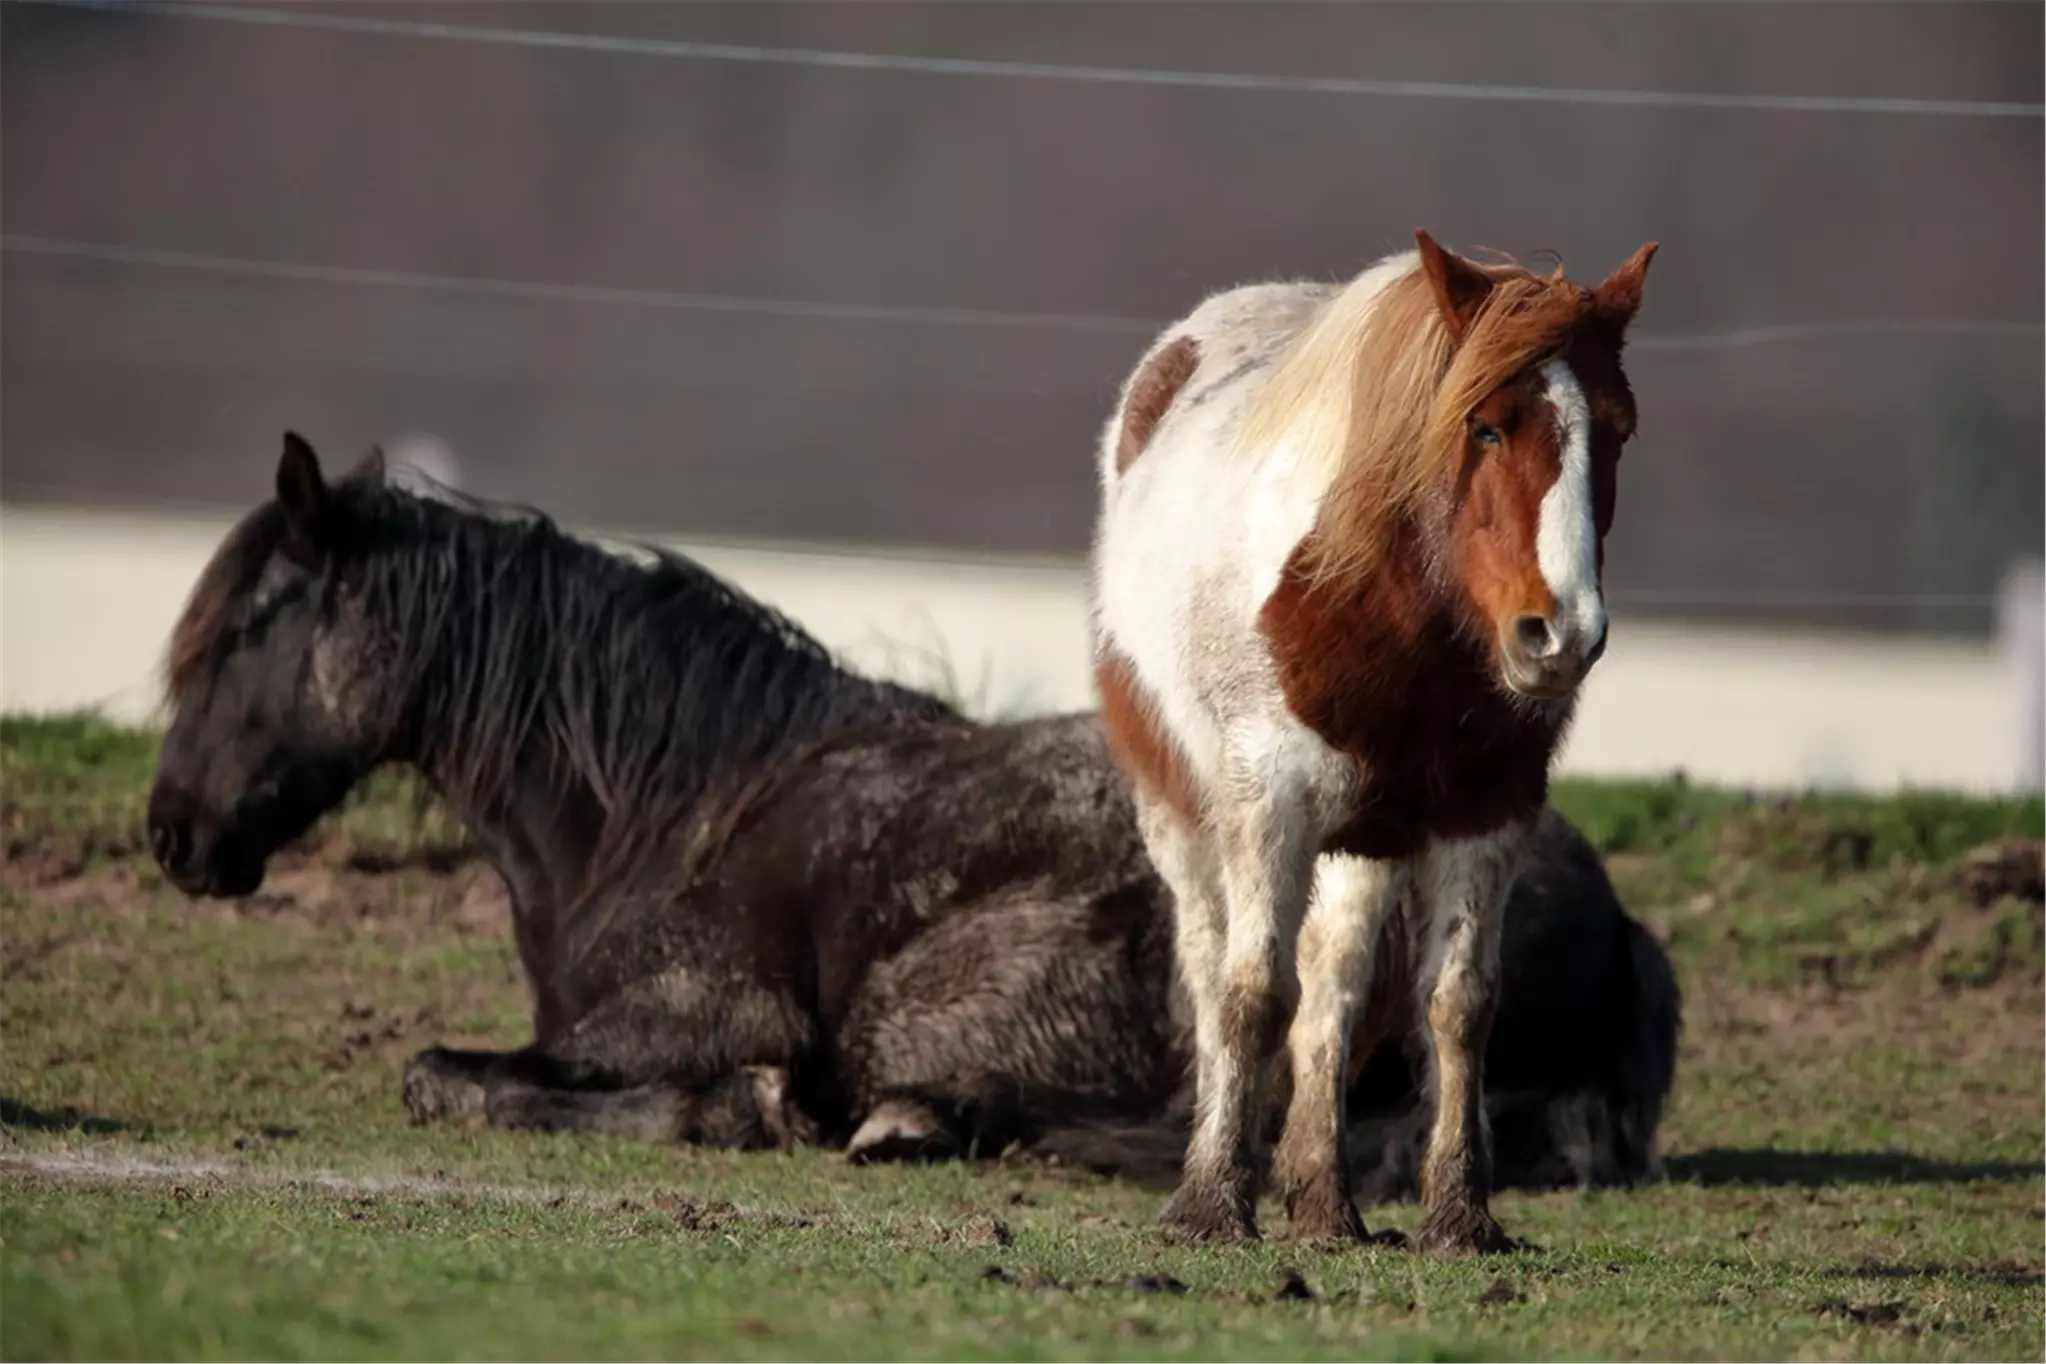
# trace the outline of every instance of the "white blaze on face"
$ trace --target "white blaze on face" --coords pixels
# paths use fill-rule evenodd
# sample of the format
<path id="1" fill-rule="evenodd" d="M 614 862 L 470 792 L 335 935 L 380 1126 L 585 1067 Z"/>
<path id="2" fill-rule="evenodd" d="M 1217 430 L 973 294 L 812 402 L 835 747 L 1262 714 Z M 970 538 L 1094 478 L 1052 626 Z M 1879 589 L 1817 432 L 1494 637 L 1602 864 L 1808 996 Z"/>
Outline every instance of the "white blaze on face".
<path id="1" fill-rule="evenodd" d="M 1554 627 L 1563 648 L 1587 649 L 1604 634 L 1607 619 L 1599 583 L 1597 535 L 1590 452 L 1590 416 L 1583 389 L 1566 363 L 1554 360 L 1541 368 L 1546 397 L 1555 414 L 1561 458 L 1559 477 L 1541 500 L 1536 541 L 1538 564 L 1555 603 Z"/>

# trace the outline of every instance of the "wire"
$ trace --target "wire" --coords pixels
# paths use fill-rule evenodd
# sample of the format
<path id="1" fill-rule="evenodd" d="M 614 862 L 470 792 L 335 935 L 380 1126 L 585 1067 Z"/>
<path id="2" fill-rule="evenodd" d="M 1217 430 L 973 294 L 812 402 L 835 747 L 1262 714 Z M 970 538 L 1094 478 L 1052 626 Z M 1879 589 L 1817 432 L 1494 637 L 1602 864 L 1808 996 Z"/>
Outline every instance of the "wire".
<path id="1" fill-rule="evenodd" d="M 462 25 L 351 16 L 256 10 L 206 3 L 170 3 L 165 0 L 9 0 L 20 3 L 288 28 L 472 42 L 533 48 L 832 69 L 1197 89 L 1606 106 L 2028 119 L 2046 118 L 2046 104 L 2006 101 L 1764 94 L 1555 87 L 1074 65 L 793 48 Z"/>
<path id="2" fill-rule="evenodd" d="M 189 270 L 309 282 L 397 288 L 554 301 L 585 302 L 653 308 L 866 321 L 1146 334 L 1159 325 L 1144 319 L 975 309 L 779 300 L 753 297 L 563 284 L 281 262 L 0 234 L 0 250 L 28 254 L 72 257 L 146 267 Z"/>
<path id="3" fill-rule="evenodd" d="M 983 309 L 841 303 L 579 285 L 305 264 L 7 234 L 0 236 L 0 251 L 31 255 L 77 258 L 137 267 L 182 270 L 303 282 L 409 289 L 434 292 L 654 308 L 853 321 L 1143 335 L 1153 335 L 1167 323 L 1157 319 Z M 2046 333 L 2042 323 L 1993 319 L 1851 319 L 1759 327 L 1718 334 L 1630 336 L 1629 350 L 1719 351 L 1829 337 L 1905 335 L 2039 338 Z"/>

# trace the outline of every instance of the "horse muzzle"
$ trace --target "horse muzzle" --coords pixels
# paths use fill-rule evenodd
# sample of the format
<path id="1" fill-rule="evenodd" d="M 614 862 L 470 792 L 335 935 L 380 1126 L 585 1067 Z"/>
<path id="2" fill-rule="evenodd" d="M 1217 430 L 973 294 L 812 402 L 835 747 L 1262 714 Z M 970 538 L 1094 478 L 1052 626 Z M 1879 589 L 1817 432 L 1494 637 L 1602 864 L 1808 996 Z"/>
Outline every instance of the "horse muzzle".
<path id="1" fill-rule="evenodd" d="M 184 812 L 160 808 L 154 801 L 148 817 L 148 835 L 152 855 L 168 879 L 189 897 L 237 898 L 251 894 L 261 887 L 265 872 L 264 858 L 252 855 L 235 838 Z"/>
<path id="2" fill-rule="evenodd" d="M 1560 700 L 1571 696 L 1603 655 L 1609 636 L 1602 612 L 1585 628 L 1544 615 L 1524 614 L 1515 618 L 1509 626 L 1501 629 L 1498 644 L 1502 678 L 1512 691 L 1535 700 Z"/>

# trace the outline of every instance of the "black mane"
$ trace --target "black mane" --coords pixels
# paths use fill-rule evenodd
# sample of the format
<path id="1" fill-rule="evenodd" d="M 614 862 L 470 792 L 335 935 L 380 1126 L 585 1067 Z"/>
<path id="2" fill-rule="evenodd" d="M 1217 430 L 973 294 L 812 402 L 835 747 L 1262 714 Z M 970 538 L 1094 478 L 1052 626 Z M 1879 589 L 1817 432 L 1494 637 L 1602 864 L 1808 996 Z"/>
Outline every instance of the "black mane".
<path id="1" fill-rule="evenodd" d="M 360 594 L 368 621 L 390 636 L 400 688 L 411 700 L 410 745 L 443 785 L 478 800 L 508 786 L 514 767 L 544 744 L 547 757 L 587 786 L 605 819 L 599 864 L 658 838 L 716 793 L 832 736 L 883 724 L 958 717 L 937 696 L 852 674 L 801 627 L 681 555 L 648 547 L 639 561 L 575 538 L 540 512 L 447 496 L 425 497 L 385 485 L 338 486 L 344 520 L 335 581 Z"/>

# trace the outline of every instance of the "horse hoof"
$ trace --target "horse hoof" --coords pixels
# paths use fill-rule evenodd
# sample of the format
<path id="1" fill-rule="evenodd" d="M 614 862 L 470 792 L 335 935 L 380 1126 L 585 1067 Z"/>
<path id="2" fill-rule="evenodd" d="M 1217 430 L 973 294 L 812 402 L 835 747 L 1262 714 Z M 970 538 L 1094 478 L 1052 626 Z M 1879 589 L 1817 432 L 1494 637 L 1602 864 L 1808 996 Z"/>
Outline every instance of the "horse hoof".
<path id="1" fill-rule="evenodd" d="M 1428 1254 L 1449 1257 L 1477 1254 L 1503 1254 L 1520 1248 L 1487 1212 L 1464 1208 L 1429 1214 L 1418 1236 L 1419 1248 Z"/>
<path id="2" fill-rule="evenodd" d="M 1306 1244 L 1360 1244 L 1370 1240 L 1363 1221 L 1350 1197 L 1338 1189 L 1309 1185 L 1283 1197 L 1288 1222 L 1287 1239 Z"/>
<path id="3" fill-rule="evenodd" d="M 407 1065 L 401 1084 L 402 1098 L 412 1123 L 419 1126 L 446 1120 L 474 1124 L 484 1121 L 487 1093 L 480 1082 L 443 1064 L 437 1047 L 417 1054 Z"/>
<path id="4" fill-rule="evenodd" d="M 852 1164 L 911 1161 L 938 1158 L 950 1153 L 953 1144 L 943 1125 L 931 1111 L 918 1103 L 890 1099 L 878 1105 L 862 1123 L 848 1143 L 843 1157 Z"/>
<path id="5" fill-rule="evenodd" d="M 1261 1239 L 1248 1201 L 1211 1190 L 1202 1190 L 1183 1184 L 1158 1219 L 1158 1230 L 1169 1243 L 1181 1245 L 1220 1245 L 1250 1243 Z"/>

